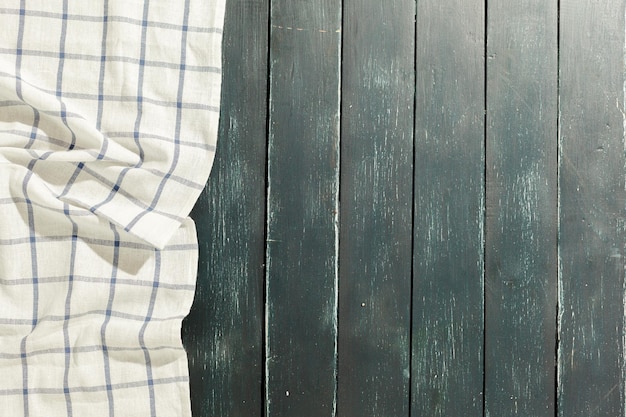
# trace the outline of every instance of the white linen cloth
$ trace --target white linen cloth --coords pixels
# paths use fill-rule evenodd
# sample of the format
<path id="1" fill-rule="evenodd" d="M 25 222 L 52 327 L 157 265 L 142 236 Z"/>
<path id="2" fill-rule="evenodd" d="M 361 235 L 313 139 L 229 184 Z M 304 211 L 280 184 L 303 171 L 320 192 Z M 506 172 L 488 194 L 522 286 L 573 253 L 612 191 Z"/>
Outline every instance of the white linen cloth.
<path id="1" fill-rule="evenodd" d="M 180 328 L 183 317 L 189 312 L 194 293 L 197 264 L 197 245 L 194 224 L 187 216 L 203 188 L 213 162 L 219 114 L 222 27 L 225 0 L 86 0 L 1 0 L 0 5 L 0 415 L 42 417 L 71 416 L 191 416 L 187 358 L 181 343 Z"/>

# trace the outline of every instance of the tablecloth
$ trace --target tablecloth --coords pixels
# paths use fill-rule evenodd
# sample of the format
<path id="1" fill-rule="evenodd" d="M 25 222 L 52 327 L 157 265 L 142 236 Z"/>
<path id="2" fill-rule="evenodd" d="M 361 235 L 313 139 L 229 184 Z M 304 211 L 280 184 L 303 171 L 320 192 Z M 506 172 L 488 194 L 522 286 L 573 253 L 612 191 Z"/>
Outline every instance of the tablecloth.
<path id="1" fill-rule="evenodd" d="M 225 0 L 88 0 L 3 0 L 0 4 L 0 416 L 78 416 L 190 416 L 187 357 L 181 343 L 180 326 L 193 301 L 197 266 L 197 244 L 194 223 L 187 217 L 205 184 L 214 158 L 220 103 L 222 25 Z"/>

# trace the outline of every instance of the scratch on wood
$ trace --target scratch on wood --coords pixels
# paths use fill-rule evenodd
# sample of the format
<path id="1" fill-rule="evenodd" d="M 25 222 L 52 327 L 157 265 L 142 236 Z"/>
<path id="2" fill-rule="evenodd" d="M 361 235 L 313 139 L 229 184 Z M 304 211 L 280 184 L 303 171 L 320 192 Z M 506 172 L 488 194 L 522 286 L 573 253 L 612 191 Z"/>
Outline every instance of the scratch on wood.
<path id="1" fill-rule="evenodd" d="M 340 33 L 341 29 L 332 30 L 320 29 L 308 29 L 299 27 L 295 27 L 278 25 L 272 25 L 272 28 L 300 31 L 316 31 L 320 33 Z"/>
<path id="2" fill-rule="evenodd" d="M 590 415 L 595 415 L 598 411 L 600 408 L 602 404 L 612 393 L 614 391 L 618 388 L 620 384 L 618 383 L 617 383 L 605 394 L 599 402 L 597 406 L 590 413 Z"/>

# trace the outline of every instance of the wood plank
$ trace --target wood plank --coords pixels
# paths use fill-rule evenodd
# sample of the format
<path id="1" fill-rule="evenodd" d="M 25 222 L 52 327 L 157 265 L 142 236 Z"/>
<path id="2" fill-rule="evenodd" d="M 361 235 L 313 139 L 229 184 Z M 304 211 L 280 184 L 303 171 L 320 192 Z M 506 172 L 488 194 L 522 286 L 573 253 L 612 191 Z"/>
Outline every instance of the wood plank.
<path id="1" fill-rule="evenodd" d="M 483 416 L 483 292 L 484 148 L 484 41 L 485 37 L 484 2 L 459 0 L 445 2 L 428 0 L 418 2 L 417 23 L 415 158 L 415 228 L 413 314 L 412 415 L 435 416 Z"/>
<path id="2" fill-rule="evenodd" d="M 286 0 L 273 0 L 271 6 L 269 141 L 268 168 L 268 197 L 266 295 L 266 344 L 266 416 L 334 416 L 336 407 L 338 222 L 341 5 L 340 0 L 325 0 L 317 2 Z"/>
<path id="3" fill-rule="evenodd" d="M 557 294 L 557 81 L 557 0 L 509 0 L 488 3 L 487 64 L 487 157 L 486 172 L 487 190 L 486 211 L 486 267 L 485 414 L 493 416 L 553 416 L 555 411 L 555 349 Z"/>
<path id="4" fill-rule="evenodd" d="M 263 364 L 264 292 L 265 212 L 266 128 L 268 36 L 269 0 L 228 1 L 224 32 L 222 106 L 217 155 L 209 183 L 191 214 L 197 224 L 200 252 L 197 291 L 191 313 L 183 325 L 183 340 L 189 356 L 191 394 L 193 415 L 198 417 L 215 416 L 261 416 L 263 408 Z"/>
<path id="5" fill-rule="evenodd" d="M 559 416 L 623 416 L 626 412 L 624 405 L 624 300 L 624 165 L 624 43 L 624 0 L 601 3 L 589 0 L 561 1 L 560 41 L 560 258 L 559 387 Z"/>
<path id="6" fill-rule="evenodd" d="M 343 41 L 341 151 L 341 203 L 338 370 L 338 415 L 383 416 L 409 416 L 410 314 L 412 239 L 413 114 L 414 92 L 410 87 L 414 85 L 414 27 L 415 1 L 401 0 L 389 3 L 371 0 L 367 1 L 348 1 L 344 3 Z"/>

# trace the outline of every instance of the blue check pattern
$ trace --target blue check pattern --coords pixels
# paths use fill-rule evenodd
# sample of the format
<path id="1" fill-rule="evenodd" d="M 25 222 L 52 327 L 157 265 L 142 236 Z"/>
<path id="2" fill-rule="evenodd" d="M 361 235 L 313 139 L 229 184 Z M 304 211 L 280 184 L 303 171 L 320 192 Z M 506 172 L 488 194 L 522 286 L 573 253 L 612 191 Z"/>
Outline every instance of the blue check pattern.
<path id="1" fill-rule="evenodd" d="M 198 251 L 195 227 L 188 215 L 205 184 L 213 162 L 220 108 L 222 26 L 225 0 L 89 0 L 5 0 L 0 5 L 0 416 L 25 417 L 88 416 L 191 416 L 187 358 L 180 339 L 180 324 L 190 308 L 194 296 Z"/>

